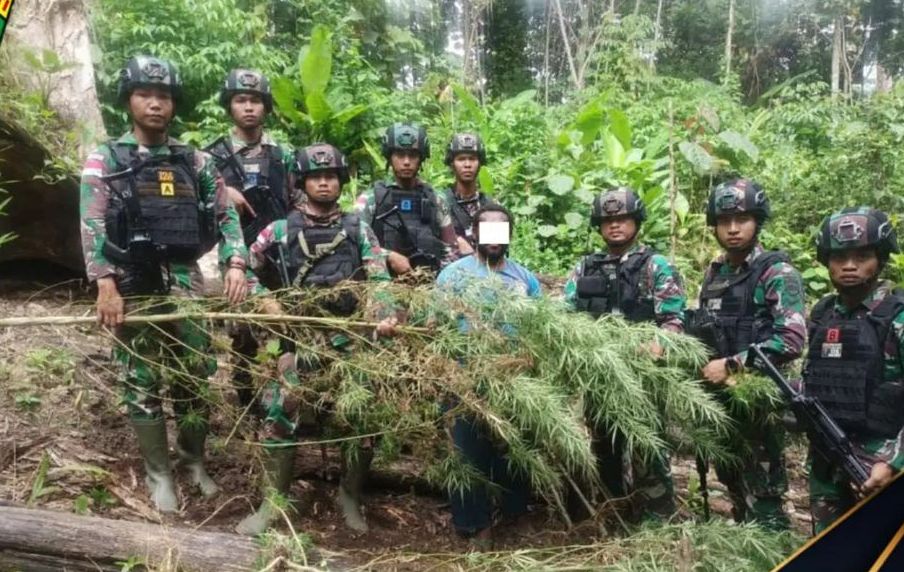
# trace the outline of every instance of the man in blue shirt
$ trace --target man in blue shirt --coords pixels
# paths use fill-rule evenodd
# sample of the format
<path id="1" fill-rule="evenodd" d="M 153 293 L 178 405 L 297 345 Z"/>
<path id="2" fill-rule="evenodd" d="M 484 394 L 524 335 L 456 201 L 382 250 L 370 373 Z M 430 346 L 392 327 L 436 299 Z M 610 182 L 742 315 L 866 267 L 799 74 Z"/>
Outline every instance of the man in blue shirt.
<path id="1" fill-rule="evenodd" d="M 477 244 L 476 252 L 449 265 L 437 277 L 438 288 L 460 295 L 470 283 L 501 279 L 501 286 L 533 298 L 541 297 L 540 283 L 532 272 L 506 257 L 513 221 L 511 214 L 499 204 L 486 204 L 474 216 L 473 235 Z M 500 489 L 499 503 L 503 518 L 513 518 L 526 512 L 529 495 L 528 481 L 510 470 L 503 453 L 491 439 L 485 426 L 472 418 L 460 417 L 455 420 L 452 430 L 453 443 L 463 457 Z M 460 535 L 471 538 L 476 548 L 490 548 L 492 544 L 492 503 L 486 486 L 476 485 L 462 494 L 456 493 L 449 495 L 454 527 Z M 491 301 L 494 290 L 488 286 L 485 293 Z"/>

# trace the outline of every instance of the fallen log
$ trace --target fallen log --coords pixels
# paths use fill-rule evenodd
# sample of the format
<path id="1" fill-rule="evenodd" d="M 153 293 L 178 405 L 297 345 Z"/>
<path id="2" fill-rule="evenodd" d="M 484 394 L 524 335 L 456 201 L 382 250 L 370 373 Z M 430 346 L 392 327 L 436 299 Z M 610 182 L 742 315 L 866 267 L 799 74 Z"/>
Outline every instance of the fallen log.
<path id="1" fill-rule="evenodd" d="M 0 505 L 0 570 L 121 570 L 124 562 L 139 561 L 151 569 L 182 569 L 203 572 L 252 571 L 261 555 L 260 548 L 253 539 L 232 534 L 201 531 L 195 529 L 92 517 L 42 510 Z"/>

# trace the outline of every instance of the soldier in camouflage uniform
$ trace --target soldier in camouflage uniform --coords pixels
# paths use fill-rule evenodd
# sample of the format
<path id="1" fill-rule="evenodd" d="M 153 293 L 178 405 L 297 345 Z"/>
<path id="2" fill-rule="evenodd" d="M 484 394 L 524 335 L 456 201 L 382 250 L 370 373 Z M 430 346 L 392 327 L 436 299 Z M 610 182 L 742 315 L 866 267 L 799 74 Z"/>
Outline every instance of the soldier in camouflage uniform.
<path id="1" fill-rule="evenodd" d="M 716 355 L 703 369 L 703 378 L 717 388 L 733 382 L 732 374 L 744 370 L 750 343 L 760 343 L 777 364 L 787 364 L 801 355 L 806 336 L 802 278 L 784 253 L 765 250 L 758 241 L 758 233 L 770 215 L 768 199 L 759 185 L 750 180 L 738 179 L 718 185 L 709 195 L 706 224 L 714 228 L 715 236 L 725 252 L 708 267 L 702 285 L 698 309 L 689 330 L 709 343 Z M 716 464 L 717 477 L 727 486 L 733 505 L 733 513 L 736 521 L 755 520 L 775 528 L 787 528 L 788 520 L 782 509 L 782 495 L 788 488 L 783 460 L 784 432 L 773 416 L 755 418 L 734 410 L 732 414 L 738 426 L 736 449 L 741 465 Z"/>
<path id="2" fill-rule="evenodd" d="M 805 394 L 818 399 L 832 418 L 845 430 L 861 460 L 871 467 L 871 475 L 860 493 L 867 494 L 887 484 L 896 473 L 904 469 L 904 293 L 888 280 L 879 279 L 891 253 L 898 252 L 896 236 L 885 213 L 866 207 L 841 210 L 824 219 L 817 240 L 817 258 L 827 266 L 837 293 L 826 296 L 811 311 L 809 326 L 809 350 L 803 378 Z M 811 445 L 809 456 L 810 471 L 809 486 L 814 533 L 819 532 L 855 504 L 857 495 L 845 473 Z"/>
<path id="3" fill-rule="evenodd" d="M 462 255 L 472 254 L 475 246 L 472 229 L 474 215 L 482 206 L 496 202 L 480 191 L 478 185 L 478 174 L 487 161 L 486 149 L 480 137 L 472 133 L 456 133 L 451 139 L 446 150 L 445 163 L 453 172 L 456 181 L 445 193 L 451 212 L 459 249 Z"/>
<path id="4" fill-rule="evenodd" d="M 594 199 L 591 214 L 591 227 L 600 232 L 606 244 L 604 251 L 585 256 L 577 265 L 565 285 L 565 299 L 574 308 L 597 317 L 604 314 L 620 315 L 631 321 L 655 322 L 659 327 L 674 332 L 683 332 L 686 297 L 681 277 L 675 267 L 663 256 L 637 241 L 637 234 L 646 216 L 644 204 L 630 188 L 620 187 L 604 192 Z M 634 486 L 639 494 L 642 509 L 652 516 L 666 518 L 675 511 L 674 488 L 668 455 L 661 455 L 647 464 L 634 460 Z M 623 497 L 629 488 L 624 480 L 632 464 L 626 453 L 623 440 L 617 437 L 614 441 L 606 428 L 596 428 L 594 442 L 604 483 L 613 495 Z M 649 348 L 657 355 L 663 351 L 659 346 Z"/>
<path id="5" fill-rule="evenodd" d="M 255 269 L 267 264 L 274 250 L 281 248 L 286 253 L 287 273 L 293 288 L 333 288 L 348 280 L 391 281 L 385 255 L 368 224 L 356 215 L 341 212 L 338 203 L 341 186 L 350 180 L 346 160 L 339 150 L 328 144 L 316 144 L 299 151 L 297 158 L 298 179 L 307 198 L 295 206 L 288 218 L 270 223 L 260 234 L 251 248 L 251 266 Z M 279 361 L 280 380 L 269 383 L 262 396 L 260 407 L 264 421 L 260 436 L 267 454 L 265 484 L 285 494 L 291 482 L 300 404 L 293 394 L 301 385 L 303 375 L 316 373 L 323 365 L 317 353 L 288 348 Z M 368 529 L 360 511 L 362 485 L 372 457 L 372 444 L 368 443 L 351 456 L 344 456 L 343 476 L 340 482 L 338 503 L 348 526 L 362 532 Z M 261 534 L 279 515 L 265 498 L 257 512 L 244 519 L 237 527 L 239 534 Z M 376 330 L 378 335 L 392 335 L 398 322 L 391 296 L 385 291 L 369 309 L 382 320 Z M 354 312 L 357 301 L 347 292 L 340 292 L 337 298 L 326 303 L 323 308 L 333 315 L 346 316 Z M 352 352 L 352 342 L 346 335 L 337 332 L 329 336 L 329 343 L 338 353 Z"/>
<path id="6" fill-rule="evenodd" d="M 165 327 L 123 325 L 124 311 L 132 304 L 122 297 L 156 295 L 190 298 L 202 295 L 203 283 L 197 260 L 221 236 L 219 255 L 225 272 L 225 293 L 233 304 L 243 300 L 247 287 L 244 277 L 247 252 L 243 243 L 237 213 L 229 203 L 223 183 L 210 157 L 168 137 L 167 130 L 180 98 L 181 84 L 176 68 L 168 61 L 146 56 L 130 58 L 120 76 L 118 97 L 132 119 L 132 132 L 97 148 L 87 157 L 81 180 L 81 232 L 87 277 L 98 287 L 97 312 L 100 324 L 113 328 L 118 342 L 112 357 L 122 370 L 125 400 L 145 464 L 152 499 L 160 512 L 177 512 L 179 505 L 174 488 L 160 394 L 163 370 L 172 380 L 170 391 L 179 429 L 177 450 L 193 481 L 206 497 L 216 493 L 217 487 L 204 470 L 202 460 L 207 429 L 206 380 L 217 365 L 209 355 L 209 338 L 200 324 L 190 320 L 175 322 Z M 153 308 L 153 312 L 175 311 L 175 306 L 164 301 Z"/>
<path id="7" fill-rule="evenodd" d="M 449 205 L 444 194 L 435 192 L 431 186 L 417 177 L 422 164 L 431 154 L 425 128 L 416 125 L 396 123 L 387 129 L 381 144 L 381 152 L 392 169 L 394 177 L 392 181 L 380 181 L 359 196 L 355 207 L 361 218 L 371 226 L 379 242 L 388 254 L 389 266 L 394 275 L 403 275 L 418 267 L 426 267 L 435 272 L 460 256 Z"/>
<path id="8" fill-rule="evenodd" d="M 234 125 L 230 133 L 207 146 L 225 180 L 229 196 L 239 213 L 243 236 L 246 246 L 253 243 L 262 229 L 275 220 L 286 218 L 289 205 L 301 200 L 293 185 L 295 160 L 292 152 L 276 143 L 263 127 L 266 118 L 273 110 L 273 100 L 268 78 L 259 72 L 245 69 L 233 69 L 227 76 L 219 95 L 219 103 L 229 115 Z M 234 359 L 233 381 L 238 393 L 241 406 L 247 408 L 253 399 L 251 370 L 260 346 L 249 323 L 240 323 L 230 329 Z M 277 267 L 270 264 L 262 267 L 255 273 L 248 271 L 249 289 L 257 295 L 282 288 Z"/>

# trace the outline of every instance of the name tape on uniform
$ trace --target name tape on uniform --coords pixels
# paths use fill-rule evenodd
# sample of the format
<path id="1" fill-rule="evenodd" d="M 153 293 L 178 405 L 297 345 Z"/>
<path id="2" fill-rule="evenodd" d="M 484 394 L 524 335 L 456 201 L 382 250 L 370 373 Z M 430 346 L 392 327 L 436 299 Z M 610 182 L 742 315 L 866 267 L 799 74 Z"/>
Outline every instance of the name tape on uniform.
<path id="1" fill-rule="evenodd" d="M 485 222 L 481 221 L 478 226 L 479 232 L 479 244 L 506 245 L 510 244 L 510 224 L 507 222 Z"/>

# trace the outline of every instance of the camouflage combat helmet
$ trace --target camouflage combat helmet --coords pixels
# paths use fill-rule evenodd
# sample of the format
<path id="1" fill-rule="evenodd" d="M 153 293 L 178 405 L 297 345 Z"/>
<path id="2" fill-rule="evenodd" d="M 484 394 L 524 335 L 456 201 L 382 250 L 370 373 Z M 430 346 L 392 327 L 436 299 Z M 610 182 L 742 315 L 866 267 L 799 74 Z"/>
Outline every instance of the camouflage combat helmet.
<path id="1" fill-rule="evenodd" d="M 129 59 L 124 67 L 120 72 L 117 94 L 120 104 L 126 104 L 132 92 L 138 87 L 152 87 L 163 88 L 169 91 L 173 99 L 174 103 L 178 104 L 182 94 L 182 81 L 177 69 L 170 61 L 152 56 L 138 55 Z"/>
<path id="2" fill-rule="evenodd" d="M 419 125 L 407 123 L 395 123 L 386 130 L 381 142 L 381 151 L 384 157 L 388 160 L 394 151 L 402 151 L 413 150 L 418 152 L 422 161 L 430 157 L 430 149 L 426 129 Z"/>
<path id="3" fill-rule="evenodd" d="M 628 187 L 615 187 L 600 194 L 594 198 L 591 209 L 590 225 L 596 230 L 604 219 L 628 215 L 632 216 L 639 226 L 646 218 L 646 207 L 633 190 Z"/>
<path id="4" fill-rule="evenodd" d="M 245 69 L 233 69 L 228 75 L 220 92 L 219 99 L 220 105 L 229 113 L 231 100 L 234 95 L 241 93 L 247 93 L 259 95 L 262 99 L 266 110 L 269 114 L 273 109 L 273 101 L 272 94 L 269 82 L 266 76 L 259 72 Z"/>
<path id="5" fill-rule="evenodd" d="M 466 153 L 470 153 L 476 155 L 481 166 L 485 165 L 487 160 L 486 151 L 485 147 L 479 135 L 467 132 L 459 133 L 453 135 L 447 147 L 444 161 L 447 166 L 451 166 L 456 155 Z"/>
<path id="6" fill-rule="evenodd" d="M 717 219 L 720 215 L 749 213 L 754 215 L 758 224 L 762 225 L 770 217 L 770 207 L 765 192 L 758 183 L 748 179 L 735 179 L 723 183 L 715 187 L 709 195 L 706 214 L 706 221 L 708 226 L 716 226 Z"/>
<path id="7" fill-rule="evenodd" d="M 299 181 L 303 181 L 306 176 L 312 173 L 332 170 L 337 172 L 341 185 L 348 183 L 350 179 L 348 165 L 346 158 L 342 152 L 331 144 L 318 143 L 299 150 L 296 154 L 296 165 L 299 176 Z"/>
<path id="8" fill-rule="evenodd" d="M 896 234 L 884 212 L 868 207 L 845 208 L 825 218 L 820 227 L 816 242 L 817 259 L 826 266 L 831 252 L 870 246 L 875 247 L 879 260 L 883 265 L 888 259 L 890 254 L 898 252 Z"/>

